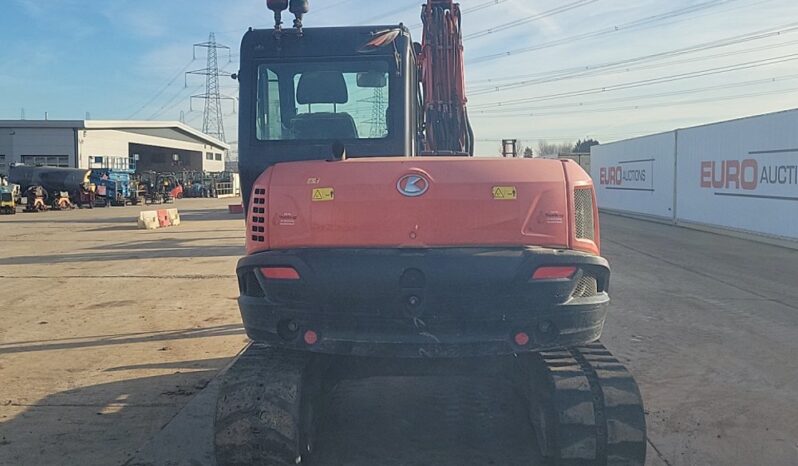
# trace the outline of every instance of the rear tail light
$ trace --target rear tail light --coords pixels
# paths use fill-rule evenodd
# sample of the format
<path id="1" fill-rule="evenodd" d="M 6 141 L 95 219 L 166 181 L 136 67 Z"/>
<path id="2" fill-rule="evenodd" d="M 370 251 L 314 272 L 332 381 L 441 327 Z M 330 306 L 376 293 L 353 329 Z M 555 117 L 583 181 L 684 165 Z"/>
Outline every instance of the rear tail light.
<path id="1" fill-rule="evenodd" d="M 317 332 L 316 332 L 312 330 L 307 330 L 304 334 L 303 338 L 306 344 L 311 346 L 314 345 L 318 342 L 319 338 Z"/>
<path id="2" fill-rule="evenodd" d="M 300 276 L 298 272 L 292 267 L 265 267 L 260 269 L 263 275 L 266 279 L 289 280 L 299 280 Z"/>
<path id="3" fill-rule="evenodd" d="M 577 270 L 577 267 L 573 266 L 544 266 L 535 270 L 531 278 L 533 280 L 546 280 L 565 279 L 569 279 L 573 277 Z"/>
<path id="4" fill-rule="evenodd" d="M 517 332 L 514 337 L 514 341 L 517 345 L 522 347 L 527 345 L 529 343 L 530 339 L 529 335 L 525 332 Z"/>

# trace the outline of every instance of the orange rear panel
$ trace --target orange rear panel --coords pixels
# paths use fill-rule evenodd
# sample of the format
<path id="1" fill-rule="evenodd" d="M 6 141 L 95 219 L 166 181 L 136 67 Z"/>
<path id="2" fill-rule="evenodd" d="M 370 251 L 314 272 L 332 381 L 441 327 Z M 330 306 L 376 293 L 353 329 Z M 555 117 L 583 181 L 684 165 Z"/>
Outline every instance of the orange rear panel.
<path id="1" fill-rule="evenodd" d="M 248 225 L 248 253 L 270 249 L 309 248 L 401 247 L 406 248 L 481 246 L 516 246 L 533 245 L 563 248 L 573 247 L 572 219 L 569 213 L 573 184 L 590 185 L 590 178 L 575 164 L 554 160 L 479 158 L 419 157 L 415 158 L 365 158 L 334 162 L 316 161 L 276 164 L 260 177 L 253 188 Z M 598 252 L 596 245 L 592 243 L 580 248 Z"/>

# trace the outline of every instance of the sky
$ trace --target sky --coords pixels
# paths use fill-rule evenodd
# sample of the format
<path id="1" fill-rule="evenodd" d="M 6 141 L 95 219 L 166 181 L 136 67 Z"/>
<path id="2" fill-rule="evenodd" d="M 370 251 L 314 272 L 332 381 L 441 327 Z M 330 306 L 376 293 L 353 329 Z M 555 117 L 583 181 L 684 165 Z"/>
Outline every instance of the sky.
<path id="1" fill-rule="evenodd" d="M 522 146 L 537 147 L 539 142 L 564 143 L 589 138 L 605 142 L 701 124 L 798 107 L 798 2 L 791 0 L 462 0 L 469 110 L 476 135 L 478 154 L 497 155 L 501 139 L 519 139 Z M 205 67 L 204 49 L 193 50 L 193 44 L 207 41 L 210 32 L 232 51 L 220 54 L 220 66 L 231 73 L 237 71 L 237 50 L 246 27 L 272 27 L 272 17 L 263 0 L 4 0 L 0 25 L 0 119 L 43 119 L 45 112 L 52 119 L 126 119 L 183 120 L 201 130 L 203 102 L 189 97 L 203 92 L 204 78 L 183 73 Z M 401 22 L 413 27 L 414 40 L 421 40 L 419 15 L 421 0 L 310 0 L 311 12 L 305 18 L 306 27 Z M 224 102 L 226 140 L 235 143 L 237 119 L 234 100 Z M 236 81 L 221 78 L 222 93 L 237 98 Z"/>

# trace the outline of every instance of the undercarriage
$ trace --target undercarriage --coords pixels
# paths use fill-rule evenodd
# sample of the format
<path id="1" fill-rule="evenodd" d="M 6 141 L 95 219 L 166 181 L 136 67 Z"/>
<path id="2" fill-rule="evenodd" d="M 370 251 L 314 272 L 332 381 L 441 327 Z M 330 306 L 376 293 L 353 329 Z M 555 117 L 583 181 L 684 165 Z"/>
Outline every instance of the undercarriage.
<path id="1" fill-rule="evenodd" d="M 446 359 L 412 359 L 335 356 L 273 348 L 254 342 L 224 375 L 217 405 L 215 442 L 217 461 L 220 465 L 245 465 L 255 464 L 288 465 L 313 461 L 317 437 L 339 384 L 345 380 L 398 375 L 415 377 L 481 375 L 500 380 L 509 386 L 526 411 L 526 418 L 538 438 L 529 441 L 537 444 L 541 454 L 551 465 L 644 465 L 646 448 L 645 418 L 637 385 L 623 366 L 599 343 L 566 349 L 497 357 Z"/>
<path id="2" fill-rule="evenodd" d="M 240 307 L 248 335 L 255 341 L 224 376 L 216 416 L 216 452 L 219 465 L 254 464 L 294 464 L 313 459 L 315 440 L 338 386 L 344 381 L 377 377 L 485 376 L 506 384 L 523 407 L 541 456 L 558 465 L 644 465 L 646 446 L 644 409 L 636 383 L 626 369 L 598 340 L 603 327 L 608 303 L 609 267 L 602 257 L 571 251 L 529 247 L 525 248 L 457 248 L 417 250 L 381 249 L 332 249 L 271 251 L 249 255 L 239 262 Z M 555 277 L 538 272 L 572 268 L 569 276 Z"/>

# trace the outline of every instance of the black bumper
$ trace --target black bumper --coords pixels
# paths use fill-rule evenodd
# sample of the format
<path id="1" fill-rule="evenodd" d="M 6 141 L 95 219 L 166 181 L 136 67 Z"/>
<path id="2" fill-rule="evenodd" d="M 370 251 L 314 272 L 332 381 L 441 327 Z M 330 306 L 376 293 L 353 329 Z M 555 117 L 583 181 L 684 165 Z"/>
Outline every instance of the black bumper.
<path id="1" fill-rule="evenodd" d="M 607 311 L 609 268 L 605 259 L 572 251 L 537 248 L 438 248 L 434 249 L 304 249 L 260 252 L 241 259 L 237 269 L 241 294 L 239 304 L 246 331 L 253 340 L 277 346 L 324 353 L 372 356 L 414 357 L 455 357 L 497 355 L 584 344 L 597 340 L 601 334 Z M 571 279 L 532 281 L 531 276 L 540 266 L 575 266 L 579 269 Z M 301 277 L 297 280 L 265 279 L 262 267 L 293 267 Z M 305 334 L 310 330 L 318 337 L 313 345 L 306 342 Z"/>

